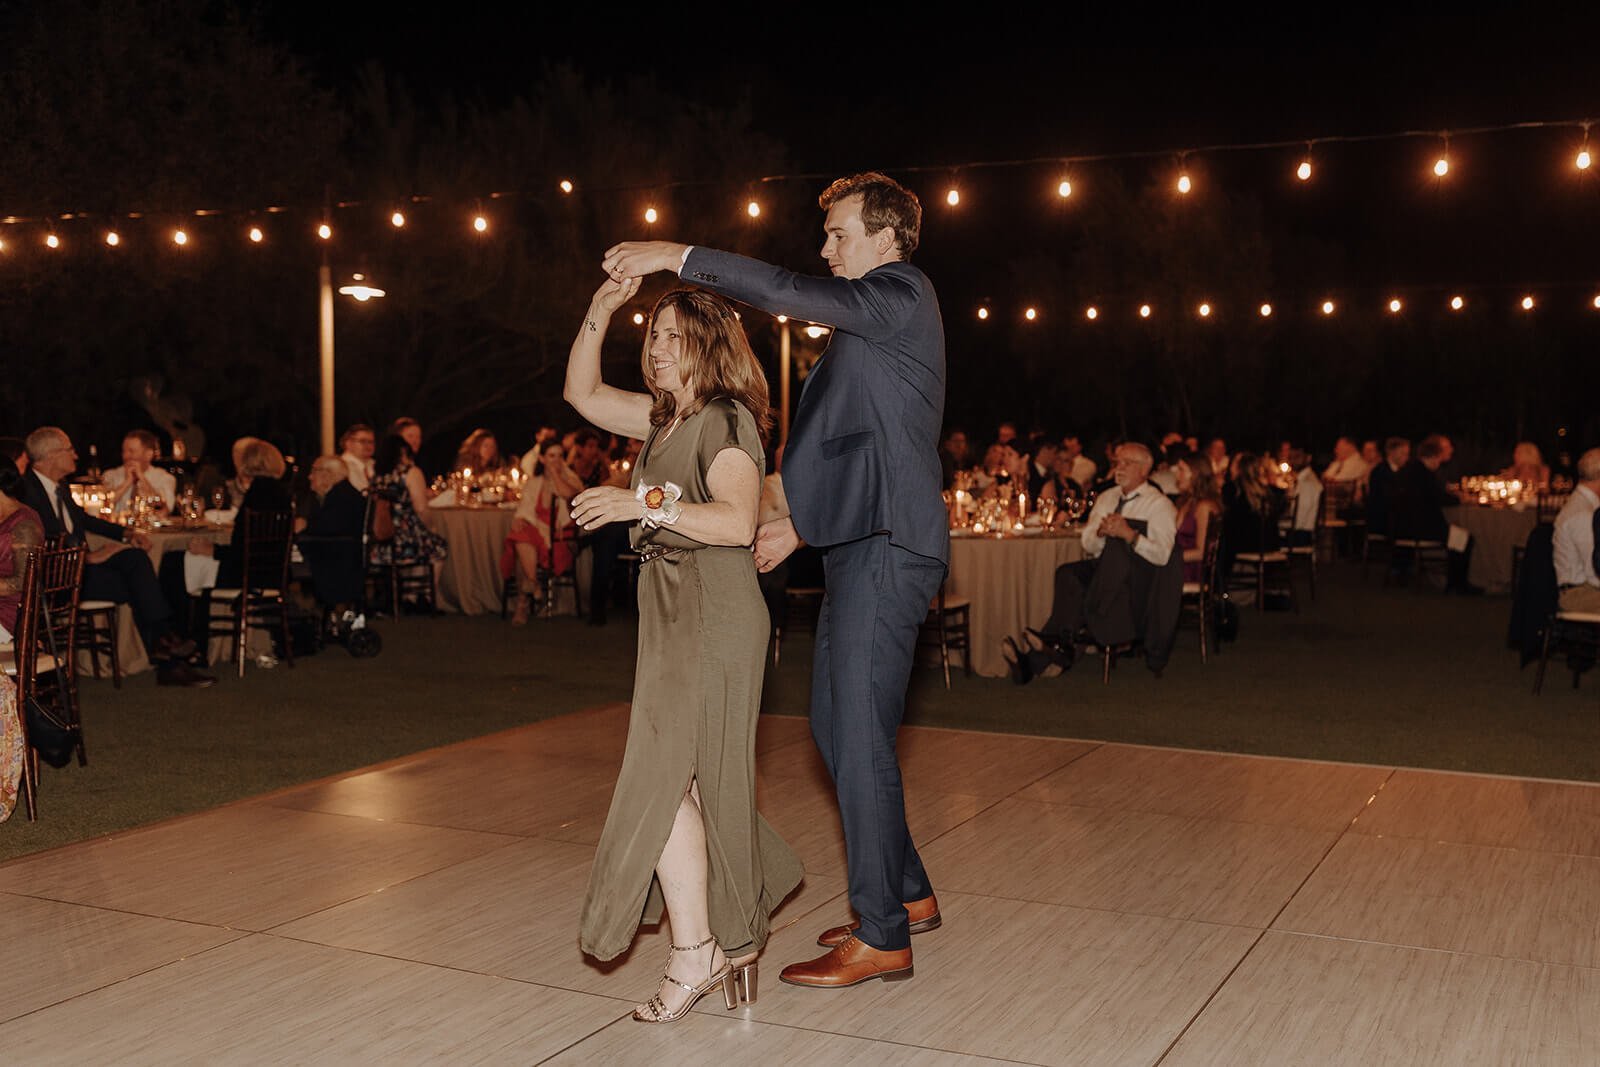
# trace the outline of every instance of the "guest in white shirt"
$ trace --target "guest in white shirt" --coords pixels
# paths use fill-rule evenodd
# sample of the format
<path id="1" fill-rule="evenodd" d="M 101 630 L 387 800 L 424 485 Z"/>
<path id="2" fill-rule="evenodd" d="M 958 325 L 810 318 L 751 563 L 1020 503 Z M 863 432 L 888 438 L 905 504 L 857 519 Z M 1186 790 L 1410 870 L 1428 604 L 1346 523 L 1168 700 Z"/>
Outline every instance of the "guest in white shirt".
<path id="1" fill-rule="evenodd" d="M 350 484 L 365 493 L 374 474 L 374 456 L 376 449 L 375 432 L 371 426 L 364 424 L 356 424 L 346 429 L 340 440 L 341 456 L 348 468 Z"/>
<path id="2" fill-rule="evenodd" d="M 176 504 L 176 478 L 170 473 L 152 464 L 159 456 L 160 442 L 154 433 L 141 428 L 128 432 L 123 441 L 121 449 L 122 466 L 105 472 L 101 480 L 112 495 L 114 512 L 121 513 L 135 510 L 135 498 L 160 497 L 165 508 L 170 511 Z"/>
<path id="3" fill-rule="evenodd" d="M 1221 481 L 1226 481 L 1231 475 L 1231 463 L 1225 439 L 1219 437 L 1211 440 L 1208 445 L 1205 454 L 1206 458 L 1210 461 L 1213 472 Z"/>
<path id="4" fill-rule="evenodd" d="M 1594 519 L 1596 510 L 1600 508 L 1600 447 L 1582 453 L 1577 462 L 1577 485 L 1555 520 L 1553 538 L 1554 563 L 1559 591 L 1559 606 L 1562 611 L 1600 612 L 1600 580 L 1594 566 Z"/>
<path id="5" fill-rule="evenodd" d="M 1097 618 L 1087 603 L 1091 582 L 1103 593 L 1107 582 L 1128 582 L 1131 578 L 1129 555 L 1119 552 L 1114 566 L 1105 552 L 1109 541 L 1123 541 L 1132 556 L 1157 569 L 1165 566 L 1171 557 L 1176 537 L 1177 510 L 1170 499 L 1147 480 L 1154 463 L 1149 449 L 1138 443 L 1124 443 L 1116 450 L 1112 471 L 1116 484 L 1098 496 L 1080 535 L 1086 559 L 1057 568 L 1051 617 L 1039 631 L 1029 631 L 1020 639 L 1006 638 L 1006 653 L 1014 681 L 1024 685 L 1048 665 L 1070 667 L 1075 642 L 1087 623 L 1095 642 L 1116 644 L 1133 636 L 1134 622 L 1128 597 L 1099 596 L 1105 617 Z"/>
<path id="6" fill-rule="evenodd" d="M 1067 435 L 1062 442 L 1062 454 L 1071 464 L 1071 476 L 1081 489 L 1087 489 L 1094 481 L 1097 469 L 1096 463 L 1083 454 L 1081 439 L 1075 435 Z"/>
<path id="7" fill-rule="evenodd" d="M 1301 448 L 1291 448 L 1288 459 L 1293 476 L 1291 491 L 1292 500 L 1291 545 L 1312 545 L 1317 524 L 1318 513 L 1322 505 L 1323 485 L 1312 467 L 1311 456 Z"/>
<path id="8" fill-rule="evenodd" d="M 1339 437 L 1334 447 L 1334 459 L 1326 468 L 1322 477 L 1322 481 L 1347 482 L 1356 483 L 1365 477 L 1370 467 L 1361 454 L 1354 440 L 1348 437 Z"/>

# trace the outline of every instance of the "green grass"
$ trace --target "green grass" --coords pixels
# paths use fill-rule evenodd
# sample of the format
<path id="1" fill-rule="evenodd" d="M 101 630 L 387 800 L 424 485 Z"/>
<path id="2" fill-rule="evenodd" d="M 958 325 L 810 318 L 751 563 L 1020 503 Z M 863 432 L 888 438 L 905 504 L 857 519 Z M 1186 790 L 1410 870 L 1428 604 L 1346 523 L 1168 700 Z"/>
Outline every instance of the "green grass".
<path id="1" fill-rule="evenodd" d="M 1503 640 L 1509 604 L 1504 598 L 1467 599 L 1363 585 L 1349 568 L 1333 571 L 1298 615 L 1244 611 L 1240 640 L 1202 667 L 1189 629 L 1163 678 L 1156 679 L 1136 660 L 1122 663 L 1102 686 L 1097 661 L 1020 689 L 1003 680 L 955 676 L 948 692 L 935 669 L 916 671 L 906 721 L 916 724 L 1310 758 L 1600 781 L 1600 674 L 1585 676 L 1580 690 L 1555 663 L 1541 697 L 1531 695 L 1533 667 L 1521 672 Z M 0 859 L 155 821 L 603 703 L 628 699 L 632 687 L 634 628 L 627 616 L 599 631 L 565 618 L 513 629 L 496 618 L 441 618 L 379 623 L 386 647 L 377 659 L 355 660 L 335 646 L 290 668 L 251 669 L 241 682 L 223 665 L 219 686 L 209 690 L 160 689 L 150 674 L 130 678 L 118 692 L 106 681 L 84 680 L 82 699 L 91 764 L 44 771 L 37 824 L 18 813 L 0 829 Z M 803 716 L 809 698 L 810 634 L 795 632 L 785 639 L 781 667 L 768 672 L 765 711 Z"/>

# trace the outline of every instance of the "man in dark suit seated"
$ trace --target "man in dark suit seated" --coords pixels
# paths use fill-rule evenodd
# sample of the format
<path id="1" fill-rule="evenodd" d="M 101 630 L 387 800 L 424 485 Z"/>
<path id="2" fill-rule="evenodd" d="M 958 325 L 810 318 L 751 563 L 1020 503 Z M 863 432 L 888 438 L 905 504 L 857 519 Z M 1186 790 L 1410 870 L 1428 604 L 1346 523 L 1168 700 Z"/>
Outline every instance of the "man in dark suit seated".
<path id="1" fill-rule="evenodd" d="M 354 605 L 362 599 L 363 567 L 361 544 L 365 519 L 365 498 L 348 480 L 344 461 L 338 456 L 321 456 L 314 462 L 310 476 L 314 504 L 305 516 L 296 519 L 297 541 L 302 555 L 310 569 L 318 603 L 335 611 Z"/>
<path id="2" fill-rule="evenodd" d="M 1452 452 L 1449 440 L 1439 435 L 1431 435 L 1417 445 L 1415 457 L 1395 475 L 1392 497 L 1391 537 L 1431 541 L 1448 546 L 1451 528 L 1443 512 L 1443 507 L 1456 505 L 1460 501 L 1445 485 L 1438 471 Z M 1483 594 L 1483 589 L 1469 582 L 1467 576 L 1472 546 L 1469 539 L 1462 550 L 1449 548 L 1446 591 L 1455 594 Z M 1397 551 L 1394 568 L 1404 580 L 1408 573 L 1411 558 Z"/>
<path id="3" fill-rule="evenodd" d="M 1399 473 L 1410 461 L 1411 443 L 1402 437 L 1389 437 L 1384 444 L 1384 459 L 1372 468 L 1368 476 L 1367 501 L 1367 517 L 1369 533 L 1392 537 L 1391 518 Z"/>
<path id="4" fill-rule="evenodd" d="M 23 502 L 40 514 L 47 538 L 64 537 L 68 544 L 84 545 L 90 532 L 113 542 L 87 552 L 81 595 L 85 600 L 103 600 L 129 604 L 149 656 L 158 668 L 158 684 L 197 687 L 213 686 L 215 678 L 193 669 L 186 660 L 196 649 L 194 642 L 181 638 L 172 627 L 172 613 L 147 554 L 149 540 L 144 534 L 90 515 L 73 501 L 65 480 L 77 467 L 77 454 L 68 435 L 57 427 L 43 427 L 30 434 L 26 442 L 31 465 L 24 482 Z"/>
<path id="5" fill-rule="evenodd" d="M 1149 667 L 1158 672 L 1164 667 L 1172 645 L 1182 590 L 1181 552 L 1176 567 L 1171 567 L 1176 533 L 1176 508 L 1148 478 L 1153 465 L 1152 453 L 1142 444 L 1126 443 L 1117 447 L 1112 467 L 1115 486 L 1100 495 L 1081 532 L 1086 559 L 1057 567 L 1051 617 L 1040 630 L 1006 642 L 1013 680 L 1023 685 L 1049 664 L 1070 668 L 1076 643 L 1081 637 L 1110 648 L 1144 637 Z"/>

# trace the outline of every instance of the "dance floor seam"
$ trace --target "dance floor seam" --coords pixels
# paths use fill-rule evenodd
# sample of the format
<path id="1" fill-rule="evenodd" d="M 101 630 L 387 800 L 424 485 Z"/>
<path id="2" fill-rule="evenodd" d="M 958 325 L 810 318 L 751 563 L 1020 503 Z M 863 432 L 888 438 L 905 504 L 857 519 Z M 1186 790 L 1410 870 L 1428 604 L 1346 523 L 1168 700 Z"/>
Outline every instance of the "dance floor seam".
<path id="1" fill-rule="evenodd" d="M 908 821 L 939 892 L 944 927 L 914 939 L 916 978 L 840 991 L 799 990 L 777 981 L 782 964 L 818 955 L 816 932 L 848 918 L 843 849 L 831 787 L 802 719 L 764 716 L 757 744 L 762 811 L 806 864 L 806 882 L 774 916 L 756 1004 L 728 1013 L 716 991 L 673 1026 L 635 1024 L 628 1012 L 654 990 L 671 931 L 645 927 L 629 954 L 600 966 L 576 950 L 578 914 L 626 732 L 627 706 L 611 704 L 0 866 L 0 916 L 14 960 L 0 980 L 0 1042 L 41 1052 L 37 1062 L 487 1062 L 560 1064 L 735 1059 L 819 1063 L 1227 1064 L 1477 1062 L 1584 1063 L 1600 1031 L 1600 786 L 915 727 L 902 732 Z"/>

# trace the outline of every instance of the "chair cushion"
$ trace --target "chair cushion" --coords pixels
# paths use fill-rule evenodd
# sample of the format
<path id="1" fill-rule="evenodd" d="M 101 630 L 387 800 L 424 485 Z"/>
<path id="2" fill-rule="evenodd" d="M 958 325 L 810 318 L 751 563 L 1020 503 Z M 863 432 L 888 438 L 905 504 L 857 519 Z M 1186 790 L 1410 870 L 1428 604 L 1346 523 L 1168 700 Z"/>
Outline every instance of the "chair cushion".
<path id="1" fill-rule="evenodd" d="M 1201 591 L 1201 583 L 1197 582 L 1184 582 L 1182 588 L 1182 594 L 1188 596 L 1197 596 Z"/>
<path id="2" fill-rule="evenodd" d="M 238 599 L 243 591 L 239 589 L 212 589 L 211 594 L 211 600 L 229 602 Z M 274 589 L 264 589 L 255 591 L 257 596 L 266 597 L 279 597 L 279 591 Z"/>
<path id="3" fill-rule="evenodd" d="M 1425 549 L 1430 548 L 1443 548 L 1443 543 L 1436 540 L 1425 539 L 1395 538 L 1392 543 L 1397 547 L 1405 547 Z"/>
<path id="4" fill-rule="evenodd" d="M 1238 552 L 1235 557 L 1236 561 L 1253 562 L 1287 562 L 1287 555 L 1284 551 L 1264 552 Z"/>
<path id="5" fill-rule="evenodd" d="M 1288 550 L 1289 554 L 1299 556 L 1309 556 L 1313 555 L 1316 547 L 1307 545 L 1305 546 L 1291 546 Z"/>
<path id="6" fill-rule="evenodd" d="M 99 600 L 82 600 L 79 604 L 79 613 L 94 612 L 111 611 L 118 607 L 117 603 L 111 601 Z"/>
<path id="7" fill-rule="evenodd" d="M 17 672 L 14 643 L 0 644 L 0 669 L 8 676 L 15 676 Z M 35 674 L 43 674 L 55 671 L 59 663 L 56 657 L 48 654 L 41 653 L 38 658 L 35 670 Z"/>

